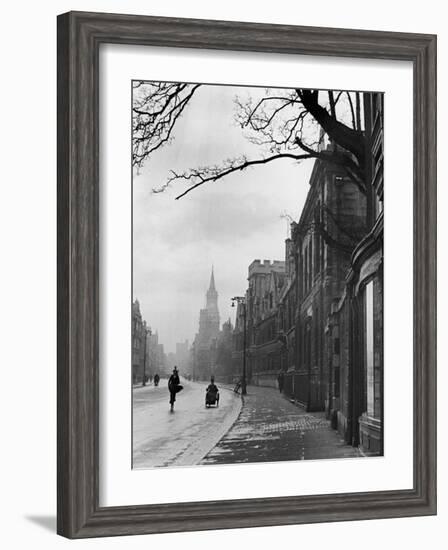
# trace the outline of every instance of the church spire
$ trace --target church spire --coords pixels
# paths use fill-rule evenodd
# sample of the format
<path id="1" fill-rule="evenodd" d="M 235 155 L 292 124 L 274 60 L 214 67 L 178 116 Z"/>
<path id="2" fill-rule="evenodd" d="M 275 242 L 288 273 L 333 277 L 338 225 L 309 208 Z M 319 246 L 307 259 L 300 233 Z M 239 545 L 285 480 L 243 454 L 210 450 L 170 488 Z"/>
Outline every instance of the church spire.
<path id="1" fill-rule="evenodd" d="M 209 288 L 206 293 L 206 309 L 209 311 L 218 312 L 218 303 L 217 305 L 218 297 L 218 293 L 216 290 L 214 276 L 214 269 L 212 265 L 212 267 Z"/>
<path id="2" fill-rule="evenodd" d="M 211 277 L 210 280 L 209 291 L 216 291 L 214 277 L 214 266 L 212 265 Z"/>

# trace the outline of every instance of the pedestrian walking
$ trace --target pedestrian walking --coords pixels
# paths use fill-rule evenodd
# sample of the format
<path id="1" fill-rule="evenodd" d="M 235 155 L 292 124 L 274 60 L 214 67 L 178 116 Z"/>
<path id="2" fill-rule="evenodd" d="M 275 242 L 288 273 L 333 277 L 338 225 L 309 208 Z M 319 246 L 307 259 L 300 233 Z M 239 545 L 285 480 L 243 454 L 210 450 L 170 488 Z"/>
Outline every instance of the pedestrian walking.
<path id="1" fill-rule="evenodd" d="M 277 378 L 279 390 L 281 394 L 282 393 L 284 385 L 284 373 L 281 371 L 280 371 Z"/>
<path id="2" fill-rule="evenodd" d="M 154 385 L 157 387 L 159 383 L 160 377 L 157 373 L 156 373 L 154 377 Z"/>
<path id="3" fill-rule="evenodd" d="M 170 406 L 170 410 L 173 411 L 174 409 L 174 403 L 176 400 L 176 394 L 184 388 L 180 384 L 180 380 L 178 371 L 177 366 L 174 366 L 173 372 L 170 377 L 168 383 L 168 387 L 170 394 L 170 401 L 169 399 Z"/>

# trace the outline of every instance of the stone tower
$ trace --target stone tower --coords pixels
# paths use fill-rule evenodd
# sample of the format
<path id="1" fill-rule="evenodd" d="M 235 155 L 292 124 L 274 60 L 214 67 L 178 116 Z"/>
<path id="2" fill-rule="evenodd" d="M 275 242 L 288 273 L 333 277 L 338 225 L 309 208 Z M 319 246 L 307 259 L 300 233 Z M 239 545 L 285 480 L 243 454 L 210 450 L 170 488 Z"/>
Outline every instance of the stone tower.
<path id="1" fill-rule="evenodd" d="M 220 329 L 220 319 L 218 305 L 218 293 L 215 286 L 213 266 L 210 281 L 209 287 L 206 293 L 206 301 L 205 308 L 200 310 L 199 321 L 199 329 L 194 342 L 195 366 L 195 377 L 202 379 L 208 379 L 213 371 L 216 357 L 216 347 Z"/>
<path id="2" fill-rule="evenodd" d="M 209 288 L 206 293 L 206 307 L 200 310 L 199 329 L 198 335 L 200 343 L 208 345 L 211 341 L 213 339 L 217 337 L 219 332 L 219 320 L 220 322 L 218 306 L 218 294 L 215 287 L 214 274 L 213 267 L 212 269 Z"/>
<path id="3" fill-rule="evenodd" d="M 218 300 L 218 293 L 215 288 L 214 271 L 213 266 L 212 268 L 209 289 L 207 290 L 206 297 L 206 309 L 207 313 L 210 333 L 213 337 L 218 335 L 219 329 L 219 325 L 220 317 L 219 319 Z"/>

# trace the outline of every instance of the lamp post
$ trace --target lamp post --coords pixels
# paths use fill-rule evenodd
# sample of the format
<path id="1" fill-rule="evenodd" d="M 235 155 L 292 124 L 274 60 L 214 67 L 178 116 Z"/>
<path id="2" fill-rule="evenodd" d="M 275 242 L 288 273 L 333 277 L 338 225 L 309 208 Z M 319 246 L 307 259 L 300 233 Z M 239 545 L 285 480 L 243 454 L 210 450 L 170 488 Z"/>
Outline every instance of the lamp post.
<path id="1" fill-rule="evenodd" d="M 241 391 L 242 395 L 247 395 L 246 372 L 246 331 L 247 319 L 246 298 L 237 296 L 231 299 L 232 303 L 232 307 L 235 307 L 235 303 L 241 305 L 243 310 L 243 366 L 241 384 Z"/>
<path id="2" fill-rule="evenodd" d="M 143 367 L 142 386 L 146 386 L 146 367 L 147 347 L 147 335 L 151 333 L 151 329 L 146 326 L 146 321 L 143 328 L 144 332 L 144 350 Z"/>
<path id="3" fill-rule="evenodd" d="M 196 379 L 195 365 L 196 361 L 196 345 L 195 340 L 192 345 L 192 353 L 191 351 L 192 357 L 192 376 L 194 382 Z"/>

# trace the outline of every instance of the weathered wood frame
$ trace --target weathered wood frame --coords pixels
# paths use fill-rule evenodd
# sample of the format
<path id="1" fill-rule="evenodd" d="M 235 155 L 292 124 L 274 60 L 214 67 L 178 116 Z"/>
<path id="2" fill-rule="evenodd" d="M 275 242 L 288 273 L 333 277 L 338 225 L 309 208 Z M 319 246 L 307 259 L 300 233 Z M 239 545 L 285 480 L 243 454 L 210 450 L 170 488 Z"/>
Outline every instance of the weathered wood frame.
<path id="1" fill-rule="evenodd" d="M 58 16 L 58 527 L 58 533 L 71 538 L 230 528 L 427 515 L 436 514 L 436 36 L 428 35 L 168 18 L 96 13 L 71 12 Z M 98 357 L 99 178 L 99 147 L 98 52 L 101 43 L 109 43 L 300 54 L 412 61 L 414 73 L 414 482 L 413 489 L 362 493 L 322 495 L 113 507 L 100 507 L 98 497 L 99 460 Z"/>

